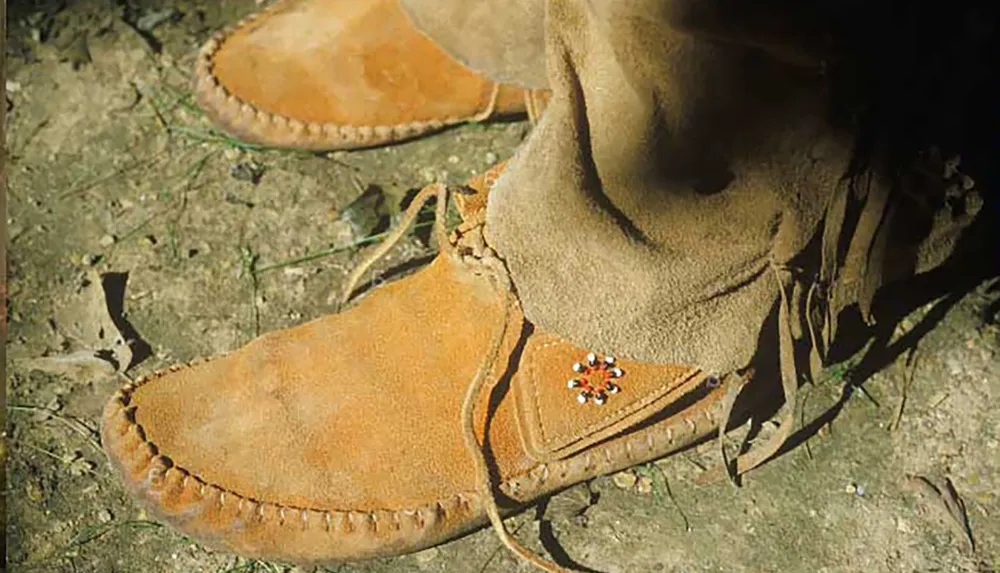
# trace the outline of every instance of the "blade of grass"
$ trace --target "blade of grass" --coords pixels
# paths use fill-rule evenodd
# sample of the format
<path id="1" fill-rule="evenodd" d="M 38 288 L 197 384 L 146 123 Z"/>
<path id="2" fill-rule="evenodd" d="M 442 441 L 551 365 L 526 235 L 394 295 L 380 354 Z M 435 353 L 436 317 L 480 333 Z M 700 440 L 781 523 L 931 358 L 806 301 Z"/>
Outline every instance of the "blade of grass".
<path id="1" fill-rule="evenodd" d="M 54 561 L 62 558 L 70 551 L 124 527 L 150 528 L 161 528 L 161 524 L 153 521 L 145 520 L 128 520 L 126 521 L 114 521 L 84 528 L 70 539 L 66 545 L 56 548 L 48 555 L 37 560 L 14 564 L 19 569 L 34 569 L 49 565 Z"/>
<path id="2" fill-rule="evenodd" d="M 104 454 L 99 442 L 99 435 L 97 431 L 91 428 L 80 420 L 74 417 L 63 416 L 49 409 L 37 406 L 29 405 L 18 405 L 7 404 L 7 410 L 15 412 L 28 412 L 37 413 L 42 412 L 54 419 L 62 423 L 70 429 L 86 438 L 96 451 L 103 456 Z"/>
<path id="3" fill-rule="evenodd" d="M 388 235 L 390 231 L 386 231 L 381 233 L 358 239 L 349 243 L 314 252 L 297 258 L 285 260 L 257 267 L 255 272 L 259 274 L 308 262 L 362 246 L 380 241 Z M 425 222 L 413 225 L 413 229 L 424 228 L 432 226 L 433 222 Z"/>
<path id="4" fill-rule="evenodd" d="M 327 257 L 345 251 L 354 249 L 358 247 L 378 242 L 385 238 L 392 231 L 391 229 L 381 233 L 361 238 L 343 245 L 339 245 L 311 253 L 297 258 L 280 261 L 273 263 L 257 266 L 255 272 L 258 274 L 289 267 Z M 461 215 L 451 204 L 449 207 L 447 225 L 449 232 L 462 223 Z M 412 230 L 426 228 L 433 226 L 433 221 L 426 221 L 414 224 Z M 428 214 L 434 213 L 431 207 L 425 207 L 423 211 Z"/>
<path id="5" fill-rule="evenodd" d="M 137 169 L 147 167 L 155 163 L 162 158 L 159 156 L 163 153 L 158 153 L 150 158 L 141 159 L 123 167 L 117 168 L 106 174 L 76 185 L 56 197 L 61 200 L 84 193 L 89 190 L 97 186 L 124 174 Z"/>
<path id="6" fill-rule="evenodd" d="M 216 154 L 221 153 L 221 149 L 216 148 L 206 151 L 202 156 L 186 169 L 184 176 L 184 180 L 169 190 L 170 192 L 177 191 L 189 191 L 195 189 L 194 182 L 204 169 L 209 159 Z M 121 244 L 135 235 L 156 219 L 168 213 L 172 210 L 179 207 L 167 206 L 157 210 L 134 227 L 124 233 L 121 238 L 116 244 Z M 179 208 L 181 212 L 186 204 L 186 193 L 182 198 L 182 203 Z"/>
<path id="7" fill-rule="evenodd" d="M 210 143 L 219 143 L 243 150 L 254 151 L 260 151 L 272 149 L 278 149 L 265 146 L 243 142 L 217 131 L 209 129 L 200 129 L 192 127 L 180 125 L 172 125 L 168 127 L 169 131 L 178 133 L 199 141 Z"/>

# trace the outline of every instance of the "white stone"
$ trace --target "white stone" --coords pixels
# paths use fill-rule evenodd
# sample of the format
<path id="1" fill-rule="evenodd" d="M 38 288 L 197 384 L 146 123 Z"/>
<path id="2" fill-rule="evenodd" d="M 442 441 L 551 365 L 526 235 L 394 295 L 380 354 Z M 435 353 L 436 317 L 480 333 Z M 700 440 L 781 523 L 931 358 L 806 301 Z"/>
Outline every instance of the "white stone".
<path id="1" fill-rule="evenodd" d="M 623 471 L 617 473 L 612 476 L 612 480 L 615 485 L 621 489 L 630 489 L 635 486 L 638 480 L 637 476 L 630 471 Z"/>

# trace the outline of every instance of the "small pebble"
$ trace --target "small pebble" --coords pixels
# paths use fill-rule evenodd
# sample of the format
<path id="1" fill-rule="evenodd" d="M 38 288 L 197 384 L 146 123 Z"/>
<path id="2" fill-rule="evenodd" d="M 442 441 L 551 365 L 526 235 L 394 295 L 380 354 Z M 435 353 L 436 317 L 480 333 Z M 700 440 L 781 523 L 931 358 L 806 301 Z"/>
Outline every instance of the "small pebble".
<path id="1" fill-rule="evenodd" d="M 106 523 L 110 522 L 113 518 L 113 514 L 109 510 L 105 509 L 98 512 L 97 516 L 98 520 L 102 523 Z"/>
<path id="2" fill-rule="evenodd" d="M 635 486 L 638 480 L 637 476 L 633 473 L 629 471 L 623 471 L 613 475 L 612 480 L 615 485 L 621 489 L 630 489 Z"/>
<path id="3" fill-rule="evenodd" d="M 81 264 L 85 266 L 93 266 L 97 264 L 102 258 L 100 254 L 86 253 L 81 258 Z"/>
<path id="4" fill-rule="evenodd" d="M 104 247 L 108 247 L 112 245 L 116 242 L 116 237 L 112 235 L 106 234 L 100 238 L 99 242 L 100 246 Z"/>
<path id="5" fill-rule="evenodd" d="M 266 171 L 267 167 L 252 159 L 248 161 L 242 161 L 230 166 L 229 170 L 231 177 L 237 180 L 251 183 L 257 185 L 260 181 Z"/>
<path id="6" fill-rule="evenodd" d="M 448 162 L 452 164 L 457 164 L 459 161 L 459 157 L 455 155 L 450 155 L 447 159 Z"/>
<path id="7" fill-rule="evenodd" d="M 644 495 L 648 495 L 652 494 L 653 488 L 653 483 L 650 477 L 643 477 L 639 478 L 636 484 L 636 490 L 638 494 Z"/>
<path id="8" fill-rule="evenodd" d="M 849 483 L 845 488 L 845 492 L 849 494 L 856 494 L 857 492 L 857 485 L 853 483 Z"/>
<path id="9" fill-rule="evenodd" d="M 487 152 L 485 155 L 485 159 L 487 163 L 492 165 L 498 161 L 498 156 L 496 153 L 492 152 Z"/>

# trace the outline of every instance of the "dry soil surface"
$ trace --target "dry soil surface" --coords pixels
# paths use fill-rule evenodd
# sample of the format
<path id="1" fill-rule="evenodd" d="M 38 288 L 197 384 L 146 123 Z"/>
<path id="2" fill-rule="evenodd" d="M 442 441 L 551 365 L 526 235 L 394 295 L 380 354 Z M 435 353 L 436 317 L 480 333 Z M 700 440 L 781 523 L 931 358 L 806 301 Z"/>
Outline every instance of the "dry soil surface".
<path id="1" fill-rule="evenodd" d="M 433 181 L 461 182 L 510 154 L 530 129 L 526 123 L 472 125 L 392 148 L 314 155 L 241 146 L 211 130 L 191 102 L 188 86 L 194 53 L 213 30 L 256 8 L 252 0 L 137 1 L 86 0 L 74 3 L 42 2 L 11 4 L 8 83 L 10 339 L 7 348 L 7 549 L 11 571 L 121 572 L 298 570 L 285 565 L 250 561 L 204 548 L 152 520 L 126 496 L 103 456 L 96 431 L 103 403 L 121 382 L 121 376 L 87 354 L 102 348 L 111 359 L 127 360 L 101 305 L 100 274 L 127 273 L 124 314 L 151 351 L 127 376 L 238 347 L 256 335 L 333 311 L 325 299 L 364 250 L 343 245 L 379 230 L 363 224 L 353 229 L 337 221 L 345 211 L 364 221 L 366 206 L 347 207 L 370 185 L 383 190 L 391 217 L 408 191 Z M 699 488 L 694 480 L 717 461 L 711 444 L 592 483 L 557 497 L 543 520 L 531 510 L 511 519 L 518 538 L 531 547 L 603 572 L 702 571 L 737 572 L 993 572 L 1000 562 L 1000 384 L 996 285 L 985 284 L 953 305 L 931 304 L 904 321 L 898 333 L 934 323 L 917 348 L 870 378 L 819 434 L 747 477 L 741 490 L 724 483 Z M 341 572 L 440 571 L 444 572 L 527 571 L 488 529 L 416 555 L 326 568 Z M 805 388 L 804 420 L 818 415 L 841 398 L 847 367 L 832 367 L 823 381 Z M 379 268 L 384 270 L 433 252 L 419 236 L 407 238 Z M 949 499 L 962 503 L 974 545 L 947 504 Z"/>

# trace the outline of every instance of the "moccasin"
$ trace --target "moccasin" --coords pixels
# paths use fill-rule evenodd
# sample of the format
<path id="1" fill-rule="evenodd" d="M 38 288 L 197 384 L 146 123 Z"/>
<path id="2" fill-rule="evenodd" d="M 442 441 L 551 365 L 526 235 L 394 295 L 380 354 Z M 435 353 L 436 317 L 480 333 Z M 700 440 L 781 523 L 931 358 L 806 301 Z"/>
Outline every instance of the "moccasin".
<path id="1" fill-rule="evenodd" d="M 156 516 L 201 543 L 249 557 L 307 564 L 333 563 L 412 552 L 449 540 L 490 522 L 505 536 L 500 516 L 510 514 L 543 496 L 591 478 L 662 457 L 719 432 L 746 377 L 733 374 L 719 378 L 692 365 L 639 363 L 578 347 L 527 322 L 502 261 L 483 239 L 482 205 L 495 169 L 462 189 L 465 222 L 444 238 L 440 254 L 430 265 L 410 276 L 377 288 L 347 310 L 262 336 L 233 353 L 156 372 L 121 388 L 106 406 L 102 426 L 103 445 L 128 490 Z"/>
<path id="2" fill-rule="evenodd" d="M 396 143 L 463 123 L 542 112 L 547 98 L 545 90 L 526 90 L 516 86 L 494 82 L 461 65 L 413 26 L 396 0 L 281 0 L 243 19 L 233 27 L 216 33 L 201 49 L 195 67 L 194 90 L 197 102 L 222 130 L 242 140 L 267 146 L 315 150 L 351 149 Z"/>

